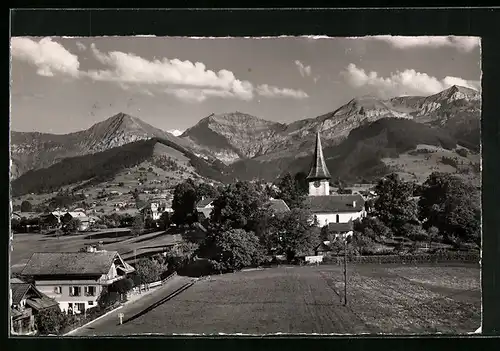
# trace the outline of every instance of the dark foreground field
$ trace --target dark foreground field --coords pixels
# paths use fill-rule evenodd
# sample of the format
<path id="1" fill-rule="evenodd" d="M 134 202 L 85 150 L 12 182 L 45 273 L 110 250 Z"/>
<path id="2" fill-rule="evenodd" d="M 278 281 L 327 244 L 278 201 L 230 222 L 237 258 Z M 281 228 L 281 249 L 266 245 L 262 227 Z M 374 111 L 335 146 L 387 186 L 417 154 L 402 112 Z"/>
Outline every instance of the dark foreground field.
<path id="1" fill-rule="evenodd" d="M 216 276 L 201 280 L 179 295 L 140 317 L 120 326 L 113 323 L 104 328 L 95 328 L 92 334 L 109 335 L 123 335 L 145 333 L 199 333 L 228 333 L 263 334 L 270 333 L 405 333 L 462 333 L 473 332 L 480 326 L 481 302 L 479 268 L 473 265 L 437 266 L 382 266 L 361 265 L 349 268 L 348 307 L 342 305 L 343 287 L 341 266 L 297 267 L 284 267 Z"/>

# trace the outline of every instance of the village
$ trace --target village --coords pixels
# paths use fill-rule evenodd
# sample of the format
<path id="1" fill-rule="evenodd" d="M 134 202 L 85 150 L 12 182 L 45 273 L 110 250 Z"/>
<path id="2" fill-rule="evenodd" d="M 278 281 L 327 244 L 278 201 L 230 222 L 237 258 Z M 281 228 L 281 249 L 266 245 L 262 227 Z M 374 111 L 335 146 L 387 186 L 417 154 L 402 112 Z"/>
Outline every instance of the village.
<path id="1" fill-rule="evenodd" d="M 10 303 L 11 309 L 11 332 L 16 335 L 65 334 L 79 330 L 99 319 L 113 319 L 110 325 L 121 324 L 134 313 L 140 315 L 170 300 L 192 286 L 199 286 L 209 277 L 253 269 L 271 269 L 284 265 L 301 266 L 344 265 L 343 289 L 338 290 L 347 304 L 346 265 L 396 263 L 478 262 L 478 227 L 469 222 L 467 228 L 459 228 L 456 223 L 431 222 L 436 218 L 431 213 L 434 203 L 431 195 L 441 186 L 437 179 L 459 186 L 456 179 L 442 174 L 433 174 L 422 187 L 400 180 L 395 174 L 384 177 L 379 183 L 361 191 L 343 188 L 331 189 L 331 176 L 324 160 L 320 136 L 318 132 L 309 174 L 285 175 L 275 184 L 247 182 L 215 186 L 208 184 L 197 185 L 190 178 L 176 186 L 172 194 L 161 197 L 156 194 L 134 211 L 120 211 L 104 216 L 82 208 L 60 209 L 48 213 L 12 212 L 12 238 Z M 36 238 L 35 245 L 23 244 L 22 237 Z M 131 310 L 128 314 L 112 312 L 121 307 Z M 464 198 L 463 206 L 470 204 Z"/>

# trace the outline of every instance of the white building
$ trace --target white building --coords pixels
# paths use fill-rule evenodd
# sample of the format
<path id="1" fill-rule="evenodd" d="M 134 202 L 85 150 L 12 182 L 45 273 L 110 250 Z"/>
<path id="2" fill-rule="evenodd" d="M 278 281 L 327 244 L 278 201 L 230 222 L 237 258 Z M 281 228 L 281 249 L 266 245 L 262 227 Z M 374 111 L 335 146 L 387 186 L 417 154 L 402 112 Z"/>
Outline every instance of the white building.
<path id="1" fill-rule="evenodd" d="M 305 200 L 306 204 L 314 214 L 317 220 L 318 226 L 322 227 L 331 223 L 346 223 L 366 216 L 365 201 L 362 196 L 358 194 L 350 195 L 330 195 L 330 190 L 329 181 L 331 176 L 324 160 L 319 131 L 316 136 L 316 144 L 313 162 L 307 178 L 309 182 L 309 195 Z"/>

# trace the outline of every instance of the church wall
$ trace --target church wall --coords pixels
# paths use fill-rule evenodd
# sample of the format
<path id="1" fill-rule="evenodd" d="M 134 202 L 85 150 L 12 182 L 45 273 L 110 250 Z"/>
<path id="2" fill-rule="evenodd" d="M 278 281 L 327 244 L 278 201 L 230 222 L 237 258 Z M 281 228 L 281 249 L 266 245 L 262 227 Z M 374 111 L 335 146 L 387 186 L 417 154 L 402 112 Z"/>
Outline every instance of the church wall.
<path id="1" fill-rule="evenodd" d="M 355 220 L 361 218 L 365 216 L 365 211 L 361 211 L 359 212 L 354 212 L 332 213 L 315 213 L 319 223 L 319 226 L 322 227 L 330 223 L 337 223 L 337 215 L 338 213 L 339 219 L 338 223 L 346 223 L 350 220 Z"/>

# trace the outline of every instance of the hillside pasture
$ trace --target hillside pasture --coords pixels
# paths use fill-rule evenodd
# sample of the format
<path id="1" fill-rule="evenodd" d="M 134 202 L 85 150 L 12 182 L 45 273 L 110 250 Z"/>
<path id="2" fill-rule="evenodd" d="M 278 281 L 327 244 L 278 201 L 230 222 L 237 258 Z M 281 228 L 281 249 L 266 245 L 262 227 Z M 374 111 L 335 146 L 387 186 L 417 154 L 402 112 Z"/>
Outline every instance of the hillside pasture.
<path id="1" fill-rule="evenodd" d="M 441 161 L 442 157 L 455 158 L 460 162 L 464 163 L 463 168 L 469 168 L 469 174 L 459 174 L 464 178 L 478 184 L 480 180 L 480 175 L 475 174 L 469 162 L 479 163 L 481 157 L 479 154 L 469 152 L 467 157 L 460 156 L 455 150 L 449 150 L 431 145 L 420 144 L 413 150 L 401 154 L 395 158 L 383 158 L 382 161 L 388 166 L 395 170 L 403 179 L 420 183 L 424 182 L 432 172 L 456 173 L 456 168 L 451 165 L 442 163 Z"/>
<path id="2" fill-rule="evenodd" d="M 287 333 L 292 334 L 308 333 L 331 334 L 387 333 L 396 334 L 425 333 L 466 333 L 475 331 L 481 325 L 481 304 L 480 271 L 477 265 L 451 264 L 444 265 L 410 266 L 382 265 L 350 265 L 348 269 L 348 306 L 343 305 L 343 283 L 342 266 L 294 267 L 282 267 L 211 276 L 201 280 L 184 292 L 142 316 L 121 326 L 114 325 L 94 331 L 100 335 L 124 335 L 146 333 L 159 333 L 163 334 L 182 333 L 211 334 L 226 333 L 263 334 Z"/>

